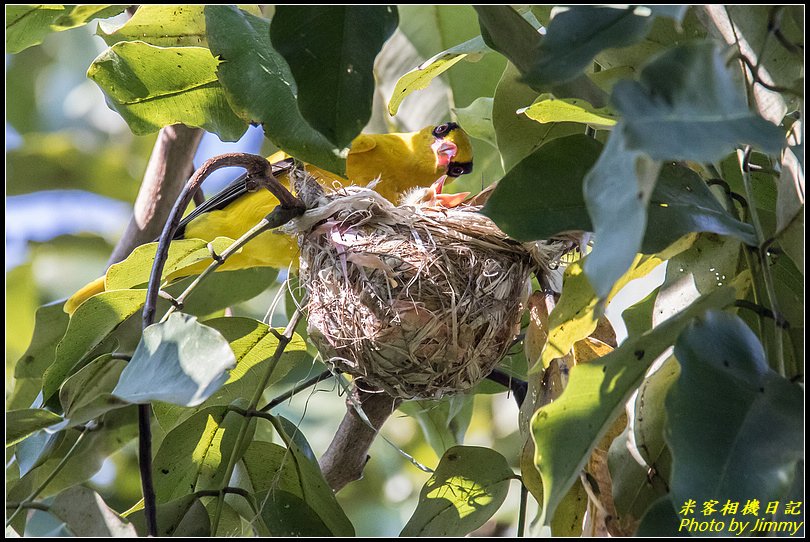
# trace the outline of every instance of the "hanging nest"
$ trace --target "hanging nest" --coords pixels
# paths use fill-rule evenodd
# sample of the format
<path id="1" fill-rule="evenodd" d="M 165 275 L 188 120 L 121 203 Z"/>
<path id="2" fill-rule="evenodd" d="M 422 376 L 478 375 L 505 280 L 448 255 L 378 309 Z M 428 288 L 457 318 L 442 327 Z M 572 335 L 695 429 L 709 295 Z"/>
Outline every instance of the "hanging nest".
<path id="1" fill-rule="evenodd" d="M 293 224 L 299 234 L 301 283 L 308 290 L 308 333 L 327 362 L 355 377 L 356 386 L 381 388 L 393 396 L 405 398 L 433 398 L 470 389 L 489 374 L 507 352 L 519 331 L 531 272 L 543 272 L 571 246 L 570 242 L 520 244 L 508 238 L 491 220 L 477 212 L 480 208 L 464 205 L 453 208 L 413 205 L 395 206 L 368 188 L 350 187 L 326 195 L 318 184 L 305 178 L 296 182 L 299 195 L 310 209 Z"/>

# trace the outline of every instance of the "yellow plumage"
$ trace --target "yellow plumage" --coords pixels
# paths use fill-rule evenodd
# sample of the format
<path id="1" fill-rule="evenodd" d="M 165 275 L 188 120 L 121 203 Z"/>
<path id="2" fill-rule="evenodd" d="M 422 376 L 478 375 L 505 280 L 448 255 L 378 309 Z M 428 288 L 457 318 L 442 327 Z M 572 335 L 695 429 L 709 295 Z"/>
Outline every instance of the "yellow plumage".
<path id="1" fill-rule="evenodd" d="M 392 202 L 397 202 L 401 195 L 412 188 L 429 186 L 444 174 L 455 178 L 472 170 L 472 146 L 466 133 L 453 122 L 436 126 L 428 126 L 416 132 L 384 134 L 362 134 L 353 140 L 346 164 L 346 179 L 311 165 L 305 165 L 306 171 L 328 187 L 352 184 L 365 185 L 379 178 L 375 190 Z M 249 192 L 231 184 L 229 196 L 216 205 L 219 196 L 214 196 L 185 220 L 177 238 L 197 238 L 210 241 L 217 237 L 237 238 L 255 225 L 278 205 L 278 201 L 267 189 Z M 218 270 L 231 270 L 264 266 L 287 268 L 296 258 L 298 250 L 295 238 L 270 230 L 254 238 L 238 253 L 230 257 Z M 104 276 L 84 287 L 67 300 L 63 309 L 71 315 L 79 305 L 91 296 L 104 291 Z M 208 266 L 208 262 L 201 262 L 169 277 L 171 280 L 200 273 Z M 280 151 L 268 158 L 272 164 L 282 160 L 288 156 Z M 278 179 L 289 188 L 289 180 L 285 174 Z"/>

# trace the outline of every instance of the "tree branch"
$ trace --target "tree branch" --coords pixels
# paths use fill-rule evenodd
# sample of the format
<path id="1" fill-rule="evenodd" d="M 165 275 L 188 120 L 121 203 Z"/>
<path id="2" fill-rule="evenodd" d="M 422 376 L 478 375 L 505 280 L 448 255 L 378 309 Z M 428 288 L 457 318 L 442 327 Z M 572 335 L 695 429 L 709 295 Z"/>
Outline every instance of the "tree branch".
<path id="1" fill-rule="evenodd" d="M 204 130 L 177 124 L 161 128 L 151 155 L 133 210 L 133 215 L 122 237 L 114 249 L 108 261 L 108 266 L 125 259 L 135 247 L 151 242 L 159 236 L 163 226 L 185 182 L 193 172 L 193 159 Z"/>
<path id="2" fill-rule="evenodd" d="M 320 464 L 323 474 L 333 491 L 337 492 L 350 482 L 360 479 L 364 468 L 368 460 L 368 451 L 376 436 L 378 431 L 400 403 L 402 399 L 394 398 L 384 393 L 371 393 L 355 389 L 352 397 L 347 398 L 347 411 L 331 443 L 321 459 Z M 365 416 L 372 424 L 373 428 L 366 423 L 355 409 L 355 405 L 360 405 Z"/>

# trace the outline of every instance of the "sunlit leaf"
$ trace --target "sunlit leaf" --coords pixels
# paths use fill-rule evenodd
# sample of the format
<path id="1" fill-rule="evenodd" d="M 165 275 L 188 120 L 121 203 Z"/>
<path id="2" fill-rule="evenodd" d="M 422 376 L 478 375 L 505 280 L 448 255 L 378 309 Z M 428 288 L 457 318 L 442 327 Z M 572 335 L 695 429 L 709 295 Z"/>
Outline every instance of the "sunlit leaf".
<path id="1" fill-rule="evenodd" d="M 629 149 L 641 150 L 656 160 L 692 160 L 700 162 L 709 162 L 720 159 L 740 144 L 750 144 L 769 153 L 778 153 L 782 147 L 784 135 L 781 129 L 766 121 L 749 110 L 740 88 L 734 80 L 721 52 L 714 42 L 696 41 L 675 47 L 658 56 L 643 68 L 639 82 L 621 81 L 613 88 L 612 101 L 625 120 L 623 129 Z"/>
<path id="2" fill-rule="evenodd" d="M 585 124 L 598 128 L 610 128 L 616 124 L 618 116 L 608 108 L 595 108 L 586 101 L 573 98 L 557 99 L 551 94 L 542 94 L 530 105 L 517 111 L 542 124 L 558 122 L 571 122 Z"/>
<path id="3" fill-rule="evenodd" d="M 205 8 L 206 21 L 209 45 L 212 53 L 224 61 L 218 66 L 217 75 L 232 107 L 245 121 L 261 123 L 267 136 L 274 145 L 299 159 L 323 168 L 340 175 L 344 173 L 346 149 L 339 148 L 307 123 L 300 113 L 297 103 L 297 87 L 292 73 L 285 59 L 273 48 L 270 38 L 270 22 L 239 10 L 232 6 L 218 6 L 212 5 Z"/>
<path id="4" fill-rule="evenodd" d="M 144 330 L 142 339 L 128 364 L 121 374 L 118 384 L 112 392 L 117 398 L 134 403 L 145 403 L 158 400 L 184 406 L 198 406 L 228 380 L 228 370 L 235 367 L 236 361 L 233 351 L 227 341 L 219 332 L 198 322 L 196 318 L 182 313 L 174 313 L 164 322 L 151 325 Z"/>
<path id="5" fill-rule="evenodd" d="M 680 332 L 692 319 L 703 314 L 707 309 L 727 306 L 734 300 L 734 289 L 724 288 L 702 298 L 674 317 L 643 335 L 628 338 L 619 348 L 599 360 L 575 366 L 571 371 L 569 383 L 560 398 L 537 411 L 532 420 L 532 431 L 536 447 L 535 462 L 541 473 L 544 487 L 543 520 L 547 522 L 553 515 L 559 502 L 579 476 L 593 449 L 622 410 L 627 399 L 637 387 L 650 364 L 673 343 Z"/>
<path id="6" fill-rule="evenodd" d="M 56 424 L 62 421 L 62 417 L 52 412 L 42 409 L 24 409 L 22 410 L 14 410 L 6 412 L 6 447 L 13 445 L 22 440 L 29 435 L 39 430 Z"/>
<path id="7" fill-rule="evenodd" d="M 461 536 L 469 533 L 481 526 L 498 510 L 506 497 L 510 480 L 515 476 L 503 457 L 492 449 L 466 446 L 457 446 L 447 450 L 432 476 L 421 490 L 419 502 L 416 510 L 402 531 L 401 536 Z"/>
<path id="8" fill-rule="evenodd" d="M 222 406 L 207 408 L 199 411 L 169 432 L 165 437 L 155 455 L 153 466 L 156 496 L 158 503 L 166 503 L 189 493 L 203 489 L 217 489 L 222 486 L 226 468 L 232 453 L 244 453 L 235 449 L 238 430 L 244 420 L 242 416 Z M 251 423 L 251 428 L 255 428 L 255 418 Z"/>
<path id="9" fill-rule="evenodd" d="M 40 306 L 36 311 L 34 333 L 28 348 L 14 366 L 15 387 L 9 398 L 9 408 L 30 406 L 41 388 L 41 381 L 44 371 L 54 362 L 57 343 L 64 335 L 68 325 L 69 317 L 62 309 L 62 301 Z"/>
<path id="10" fill-rule="evenodd" d="M 393 116 L 397 114 L 399 107 L 404 99 L 412 92 L 426 88 L 434 78 L 443 73 L 462 60 L 477 60 L 480 56 L 492 51 L 485 44 L 483 39 L 479 36 L 457 45 L 435 55 L 401 77 L 397 82 L 392 95 L 388 103 L 388 113 Z"/>
<path id="11" fill-rule="evenodd" d="M 124 10 L 126 6 L 93 5 L 65 6 L 61 5 L 8 5 L 6 9 L 6 48 L 8 53 L 17 53 L 27 48 L 40 43 L 48 34 L 81 26 L 96 18 L 107 18 L 119 14 Z"/>
<path id="12" fill-rule="evenodd" d="M 169 502 L 157 504 L 157 516 L 158 536 L 209 537 L 211 527 L 208 513 L 195 494 L 187 494 Z M 145 516 L 142 507 L 132 512 L 127 517 L 137 529 L 139 535 L 147 536 Z"/>
<path id="13" fill-rule="evenodd" d="M 121 115 L 135 134 L 142 135 L 158 131 L 162 127 L 177 123 L 198 127 L 217 134 L 225 141 L 237 141 L 247 129 L 247 124 L 232 111 L 217 78 L 218 61 L 205 47 L 156 47 L 143 42 L 120 42 L 107 49 L 91 64 L 87 75 L 104 91 L 109 105 Z"/>
<path id="14" fill-rule="evenodd" d="M 803 389 L 780 376 L 768 367 L 762 345 L 748 326 L 735 315 L 713 311 L 684 328 L 675 345 L 675 356 L 681 365 L 680 377 L 667 396 L 666 404 L 668 424 L 667 439 L 673 454 L 672 501 L 677 504 L 692 499 L 700 503 L 714 499 L 724 504 L 727 500 L 745 502 L 755 496 L 763 502 L 780 501 L 791 488 L 797 465 L 804 459 Z M 746 521 L 742 507 L 728 517 Z M 727 522 L 719 531 L 731 533 Z M 741 471 L 753 476 L 738 476 Z"/>
<path id="15" fill-rule="evenodd" d="M 50 507 L 50 512 L 66 524 L 69 529 L 75 536 L 84 537 L 135 537 L 137 534 L 134 526 L 120 516 L 104 502 L 100 495 L 91 489 L 80 486 L 75 486 L 64 491 L 56 496 Z"/>

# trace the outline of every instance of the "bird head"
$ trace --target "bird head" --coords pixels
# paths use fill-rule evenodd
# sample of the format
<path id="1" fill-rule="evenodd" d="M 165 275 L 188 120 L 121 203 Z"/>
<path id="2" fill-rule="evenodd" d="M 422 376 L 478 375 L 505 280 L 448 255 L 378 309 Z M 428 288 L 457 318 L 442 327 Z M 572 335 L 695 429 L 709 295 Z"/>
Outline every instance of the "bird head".
<path id="1" fill-rule="evenodd" d="M 446 175 L 454 178 L 471 172 L 473 167 L 473 154 L 471 142 L 465 131 L 457 123 L 449 122 L 433 127 L 431 131 L 434 140 L 431 146 L 436 156 L 438 165 L 445 168 Z"/>

